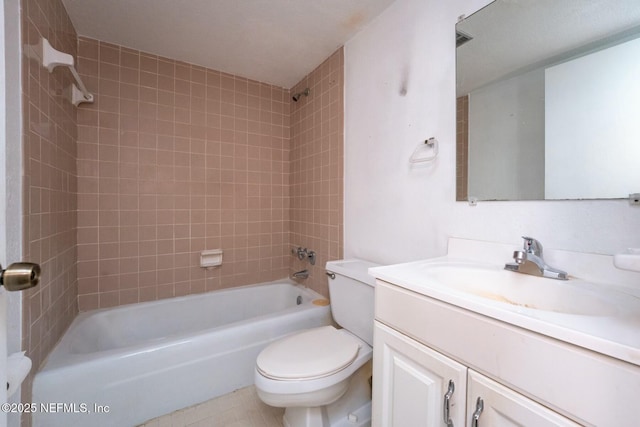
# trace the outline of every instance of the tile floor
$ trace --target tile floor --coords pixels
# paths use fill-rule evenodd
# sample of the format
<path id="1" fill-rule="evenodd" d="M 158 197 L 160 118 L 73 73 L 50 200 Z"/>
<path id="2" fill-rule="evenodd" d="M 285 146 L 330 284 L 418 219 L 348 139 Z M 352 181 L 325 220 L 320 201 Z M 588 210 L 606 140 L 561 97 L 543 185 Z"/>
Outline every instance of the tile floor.
<path id="1" fill-rule="evenodd" d="M 153 419 L 138 427 L 282 427 L 282 416 L 284 412 L 284 408 L 275 408 L 268 406 L 261 402 L 256 393 L 254 386 L 250 386 L 191 407 L 176 411 L 170 414 Z"/>

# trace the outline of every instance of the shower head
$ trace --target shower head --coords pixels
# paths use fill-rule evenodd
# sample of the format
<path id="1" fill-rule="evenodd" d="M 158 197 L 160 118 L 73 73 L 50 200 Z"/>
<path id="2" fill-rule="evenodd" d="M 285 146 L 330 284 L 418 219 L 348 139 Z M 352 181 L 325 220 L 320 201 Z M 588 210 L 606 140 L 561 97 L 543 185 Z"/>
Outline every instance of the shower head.
<path id="1" fill-rule="evenodd" d="M 305 88 L 304 91 L 300 92 L 297 93 L 292 96 L 292 100 L 295 102 L 296 102 L 300 99 L 302 95 L 307 96 L 309 96 L 310 92 L 310 90 L 309 88 Z"/>

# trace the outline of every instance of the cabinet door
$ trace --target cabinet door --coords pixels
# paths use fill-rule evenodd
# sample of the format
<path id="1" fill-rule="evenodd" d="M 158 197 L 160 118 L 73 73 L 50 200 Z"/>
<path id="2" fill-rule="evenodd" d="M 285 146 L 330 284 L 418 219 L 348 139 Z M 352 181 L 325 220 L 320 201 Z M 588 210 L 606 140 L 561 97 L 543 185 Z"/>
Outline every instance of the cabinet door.
<path id="1" fill-rule="evenodd" d="M 377 427 L 438 427 L 447 426 L 445 419 L 445 396 L 450 388 L 449 383 L 453 382 L 453 390 L 448 399 L 450 426 L 463 427 L 465 418 L 466 378 L 466 367 L 382 324 L 376 321 L 374 329 L 373 384 L 373 397 L 372 426 Z"/>
<path id="2" fill-rule="evenodd" d="M 581 426 L 572 421 L 516 392 L 474 371 L 469 368 L 468 395 L 468 425 L 474 427 L 508 427 L 515 426 L 536 427 Z M 478 410 L 478 399 L 481 399 L 482 410 Z M 477 420 L 474 422 L 474 412 L 477 412 Z"/>

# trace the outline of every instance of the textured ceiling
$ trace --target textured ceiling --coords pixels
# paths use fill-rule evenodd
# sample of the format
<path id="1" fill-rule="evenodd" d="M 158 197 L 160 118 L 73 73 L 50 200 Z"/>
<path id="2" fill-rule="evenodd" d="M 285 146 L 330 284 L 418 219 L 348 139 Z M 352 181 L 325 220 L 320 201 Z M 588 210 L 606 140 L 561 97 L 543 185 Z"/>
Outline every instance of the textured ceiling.
<path id="1" fill-rule="evenodd" d="M 531 69 L 544 64 L 557 61 L 565 52 L 578 53 L 583 47 L 592 47 L 599 40 L 605 39 L 621 32 L 640 32 L 640 0 L 498 0 L 459 23 L 456 28 L 475 38 L 458 48 L 457 65 L 458 71 L 457 92 L 459 96 L 517 71 Z"/>
<path id="2" fill-rule="evenodd" d="M 280 86 L 289 89 L 315 68 L 393 2 L 393 0 L 63 0 L 78 35 L 88 37 Z"/>

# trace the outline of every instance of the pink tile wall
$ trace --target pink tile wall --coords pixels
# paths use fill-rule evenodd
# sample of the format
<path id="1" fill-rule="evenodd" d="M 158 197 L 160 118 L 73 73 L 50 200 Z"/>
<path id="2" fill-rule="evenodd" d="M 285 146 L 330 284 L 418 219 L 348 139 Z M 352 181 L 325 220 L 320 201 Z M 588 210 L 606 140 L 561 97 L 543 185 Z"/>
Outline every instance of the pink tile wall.
<path id="1" fill-rule="evenodd" d="M 23 401 L 30 401 L 33 373 L 40 365 L 77 313 L 76 194 L 77 187 L 76 158 L 76 143 L 77 133 L 75 108 L 65 97 L 65 89 L 70 86 L 71 76 L 67 69 L 57 68 L 51 74 L 42 66 L 35 48 L 41 37 L 47 38 L 54 48 L 76 55 L 77 35 L 60 0 L 45 1 L 23 0 L 21 4 L 21 19 L 23 54 L 22 61 L 23 131 L 23 252 L 24 260 L 41 264 L 42 276 L 39 286 L 23 292 L 23 328 L 22 347 L 33 362 L 34 369 L 22 388 Z M 30 419 L 25 416 L 22 423 L 29 425 Z"/>
<path id="2" fill-rule="evenodd" d="M 61 1 L 22 0 L 24 153 L 24 259 L 42 264 L 43 276 L 39 286 L 23 294 L 23 347 L 38 368 L 79 311 L 187 294 L 281 278 L 298 269 L 310 268 L 312 274 L 305 284 L 327 295 L 324 262 L 342 257 L 343 55 L 341 48 L 291 90 L 295 93 L 309 86 L 311 95 L 293 104 L 288 90 L 86 38 L 78 39 Z M 32 58 L 40 37 L 47 37 L 54 47 L 76 56 L 78 68 L 97 102 L 75 109 L 64 94 L 71 81 L 67 70 L 57 69 L 51 74 Z M 199 251 L 210 248 L 224 249 L 224 266 L 211 270 L 199 268 Z M 317 266 L 302 265 L 290 255 L 290 247 L 300 245 L 318 252 Z M 23 401 L 30 401 L 33 373 L 23 387 Z M 23 425 L 31 425 L 30 417 L 23 417 Z"/>
<path id="3" fill-rule="evenodd" d="M 286 277 L 289 269 L 289 161 L 290 99 L 288 90 L 204 68 L 81 37 L 78 52 L 79 71 L 97 99 L 93 105 L 83 105 L 78 110 L 78 289 L 80 311 L 201 292 Z M 223 266 L 209 271 L 199 267 L 199 254 L 202 249 L 224 249 Z"/>
<path id="4" fill-rule="evenodd" d="M 292 93 L 302 92 L 307 86 L 310 90 L 309 97 L 302 96 L 298 102 L 291 101 L 291 225 L 290 242 L 292 247 L 305 247 L 317 253 L 317 261 L 314 267 L 307 262 L 291 258 L 291 272 L 307 268 L 312 275 L 302 283 L 325 295 L 328 295 L 327 277 L 324 273 L 326 261 L 343 258 L 343 137 L 344 118 L 343 107 L 343 49 L 341 48 L 292 89 Z"/>

